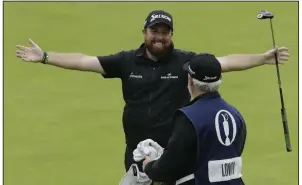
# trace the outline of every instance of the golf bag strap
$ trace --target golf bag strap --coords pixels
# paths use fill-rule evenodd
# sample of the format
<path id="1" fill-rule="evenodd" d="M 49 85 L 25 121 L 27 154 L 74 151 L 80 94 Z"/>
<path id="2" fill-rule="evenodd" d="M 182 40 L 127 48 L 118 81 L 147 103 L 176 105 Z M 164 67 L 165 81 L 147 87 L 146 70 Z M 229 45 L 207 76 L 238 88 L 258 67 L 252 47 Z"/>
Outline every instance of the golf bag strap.
<path id="1" fill-rule="evenodd" d="M 178 180 L 177 180 L 175 185 L 179 185 L 190 180 L 194 179 L 195 178 L 194 174 L 189 174 L 191 175 L 188 175 Z"/>

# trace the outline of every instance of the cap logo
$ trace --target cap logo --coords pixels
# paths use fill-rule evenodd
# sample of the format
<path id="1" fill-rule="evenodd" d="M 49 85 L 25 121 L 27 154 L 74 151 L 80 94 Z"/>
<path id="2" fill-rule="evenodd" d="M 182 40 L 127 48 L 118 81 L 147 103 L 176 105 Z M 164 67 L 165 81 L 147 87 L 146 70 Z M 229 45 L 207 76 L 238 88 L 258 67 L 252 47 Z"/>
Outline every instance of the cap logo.
<path id="1" fill-rule="evenodd" d="M 168 20 L 170 22 L 171 22 L 171 18 L 165 15 L 161 14 L 153 14 L 152 13 L 150 22 L 152 22 L 157 19 L 162 18 Z"/>
<path id="2" fill-rule="evenodd" d="M 189 64 L 188 68 L 188 72 L 192 75 L 196 74 L 195 73 L 191 68 Z"/>
<path id="3" fill-rule="evenodd" d="M 210 77 L 206 76 L 203 78 L 204 81 L 209 80 L 214 80 L 218 77 L 216 76 Z"/>

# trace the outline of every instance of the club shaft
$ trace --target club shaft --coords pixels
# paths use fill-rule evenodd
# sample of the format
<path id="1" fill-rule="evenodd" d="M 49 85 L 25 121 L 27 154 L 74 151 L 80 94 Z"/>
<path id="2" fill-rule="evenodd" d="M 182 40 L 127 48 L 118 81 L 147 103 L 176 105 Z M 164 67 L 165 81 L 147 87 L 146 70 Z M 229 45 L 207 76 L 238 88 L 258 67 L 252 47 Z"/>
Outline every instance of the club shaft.
<path id="1" fill-rule="evenodd" d="M 284 103 L 283 94 L 281 83 L 281 81 L 279 69 L 277 53 L 275 53 L 275 61 L 277 74 L 278 80 L 279 90 L 280 94 L 281 106 L 281 113 L 283 126 L 285 139 L 287 153 L 288 152 L 292 151 L 288 126 L 287 117 L 286 111 Z M 272 36 L 273 44 L 273 48 L 277 47 L 275 45 L 274 31 L 273 30 L 272 19 L 270 19 L 270 24 Z"/>

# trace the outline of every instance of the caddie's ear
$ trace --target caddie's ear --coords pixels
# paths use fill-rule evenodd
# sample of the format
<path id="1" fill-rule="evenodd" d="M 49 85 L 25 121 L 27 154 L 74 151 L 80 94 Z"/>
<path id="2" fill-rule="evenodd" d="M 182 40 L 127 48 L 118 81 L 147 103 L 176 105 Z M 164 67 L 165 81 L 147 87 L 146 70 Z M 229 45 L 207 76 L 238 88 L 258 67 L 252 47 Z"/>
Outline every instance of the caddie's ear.
<path id="1" fill-rule="evenodd" d="M 145 28 L 144 30 L 143 28 L 142 32 L 145 36 L 147 30 Z"/>

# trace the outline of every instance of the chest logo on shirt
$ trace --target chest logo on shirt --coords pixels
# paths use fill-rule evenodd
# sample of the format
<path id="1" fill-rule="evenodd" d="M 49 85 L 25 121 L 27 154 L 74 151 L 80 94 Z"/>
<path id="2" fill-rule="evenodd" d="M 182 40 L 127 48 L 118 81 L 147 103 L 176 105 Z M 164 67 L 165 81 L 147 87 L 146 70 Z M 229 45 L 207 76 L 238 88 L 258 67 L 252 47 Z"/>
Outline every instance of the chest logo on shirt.
<path id="1" fill-rule="evenodd" d="M 217 112 L 215 118 L 215 127 L 217 136 L 220 143 L 225 146 L 230 146 L 233 142 L 235 139 L 237 133 L 237 129 L 235 120 L 232 114 L 226 110 L 221 110 Z"/>
<path id="2" fill-rule="evenodd" d="M 172 73 L 169 73 L 164 76 L 161 76 L 161 79 L 178 79 L 178 76 L 172 75 Z"/>
<path id="3" fill-rule="evenodd" d="M 132 71 L 131 74 L 130 73 L 129 78 L 136 78 L 137 79 L 138 78 L 139 79 L 143 78 L 142 75 L 138 75 L 133 73 Z"/>

